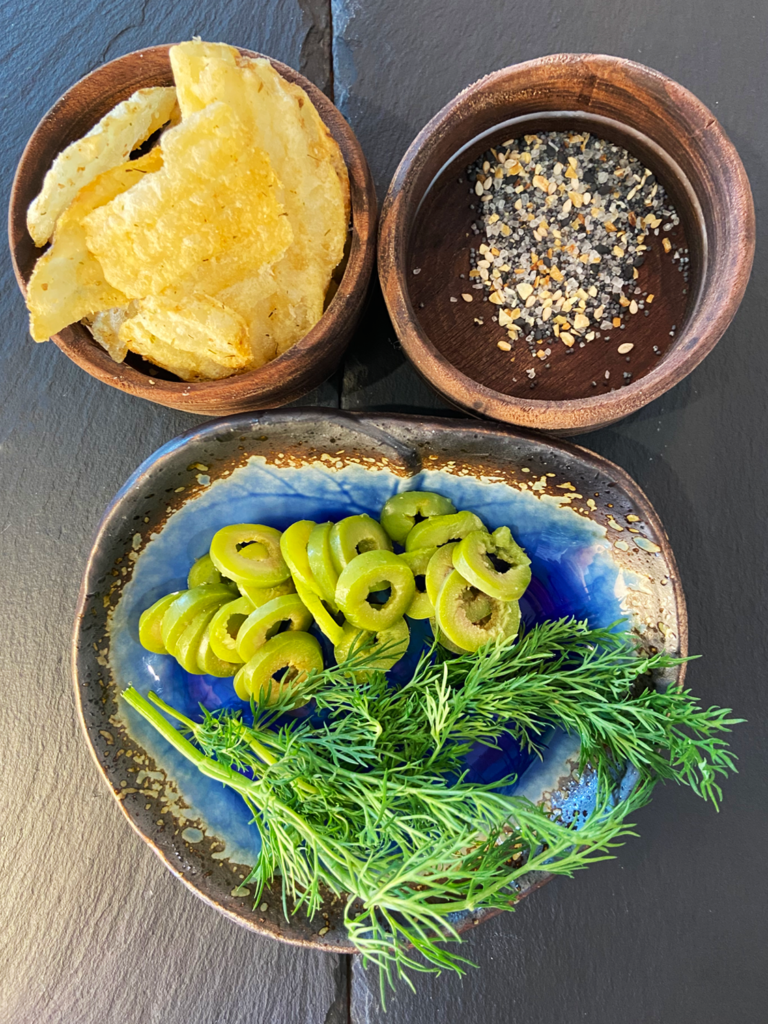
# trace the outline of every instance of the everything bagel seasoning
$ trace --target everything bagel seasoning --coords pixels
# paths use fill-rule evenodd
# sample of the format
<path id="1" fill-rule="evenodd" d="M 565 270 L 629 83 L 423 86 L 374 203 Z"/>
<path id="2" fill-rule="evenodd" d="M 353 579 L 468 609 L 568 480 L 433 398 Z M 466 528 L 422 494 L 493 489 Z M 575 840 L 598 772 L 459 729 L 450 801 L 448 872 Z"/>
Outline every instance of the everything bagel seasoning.
<path id="1" fill-rule="evenodd" d="M 611 332 L 624 330 L 627 321 L 640 313 L 649 316 L 653 297 L 638 286 L 639 271 L 654 245 L 660 245 L 688 282 L 689 260 L 687 249 L 676 249 L 668 236 L 680 223 L 676 210 L 656 177 L 624 148 L 586 133 L 538 132 L 488 150 L 467 171 L 475 218 L 471 228 L 478 241 L 470 250 L 470 270 L 461 292 L 468 296 L 467 283 L 477 297 L 496 307 L 492 315 L 510 343 L 523 342 L 541 365 L 561 343 L 571 352 L 597 340 L 615 341 L 621 354 L 632 350 Z M 624 373 L 624 383 L 630 383 L 632 374 Z M 498 342 L 500 351 L 510 350 Z"/>

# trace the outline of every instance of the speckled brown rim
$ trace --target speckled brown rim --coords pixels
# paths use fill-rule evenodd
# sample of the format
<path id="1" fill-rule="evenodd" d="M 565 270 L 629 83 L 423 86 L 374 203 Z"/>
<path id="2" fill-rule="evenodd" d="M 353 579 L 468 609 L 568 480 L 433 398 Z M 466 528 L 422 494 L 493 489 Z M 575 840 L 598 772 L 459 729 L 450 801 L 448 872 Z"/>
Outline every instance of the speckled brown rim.
<path id="1" fill-rule="evenodd" d="M 470 85 L 438 112 L 416 137 L 397 168 L 383 204 L 378 247 L 379 275 L 387 305 L 402 346 L 423 378 L 453 404 L 473 413 L 533 429 L 579 433 L 619 420 L 662 395 L 694 369 L 713 348 L 733 318 L 747 286 L 755 248 L 755 214 L 749 183 L 741 159 L 715 117 L 692 93 L 668 77 L 639 63 L 608 55 L 564 53 L 540 58 L 499 70 Z M 679 149 L 669 155 L 685 172 L 703 206 L 708 252 L 699 295 L 668 356 L 648 374 L 629 385 L 597 397 L 552 401 L 512 397 L 482 386 L 458 370 L 437 350 L 421 327 L 410 300 L 406 265 L 415 213 L 437 170 L 476 133 L 464 127 L 479 109 L 495 112 L 496 122 L 489 112 L 487 128 L 517 115 L 556 110 L 582 110 L 605 115 L 609 111 L 589 106 L 610 89 L 620 96 L 615 105 L 626 105 L 625 116 L 609 115 L 633 128 L 631 111 L 644 110 L 648 118 L 674 132 Z M 577 78 L 578 100 L 574 106 L 563 101 L 559 91 L 566 81 L 572 84 Z M 646 126 L 645 135 L 653 144 L 670 151 Z"/>
<path id="2" fill-rule="evenodd" d="M 579 470 L 596 474 L 624 495 L 654 536 L 674 595 L 675 625 L 681 657 L 688 654 L 688 624 L 685 598 L 671 544 L 659 517 L 646 495 L 626 472 L 608 460 L 580 446 L 505 426 L 439 418 L 416 418 L 403 415 L 356 414 L 332 410 L 300 409 L 234 416 L 213 421 L 185 433 L 165 444 L 139 466 L 111 501 L 98 525 L 80 588 L 73 631 L 72 674 L 78 716 L 95 763 L 129 823 L 176 877 L 208 904 L 242 926 L 291 944 L 312 947 L 329 952 L 355 952 L 345 935 L 331 934 L 322 937 L 299 923 L 287 933 L 272 922 L 260 922 L 252 915 L 246 916 L 226 906 L 219 895 L 206 891 L 203 881 L 187 877 L 171 857 L 169 848 L 136 821 L 96 749 L 98 729 L 88 722 L 85 708 L 89 666 L 96 656 L 91 647 L 92 636 L 83 639 L 83 626 L 97 598 L 100 604 L 100 581 L 114 567 L 113 556 L 120 546 L 116 539 L 124 529 L 128 539 L 138 527 L 130 515 L 132 501 L 154 474 L 189 461 L 188 447 L 235 438 L 242 444 L 241 460 L 248 457 L 248 435 L 255 437 L 281 426 L 291 435 L 331 436 L 333 450 L 339 445 L 335 435 L 342 431 L 356 438 L 359 450 L 372 450 L 385 444 L 392 466 L 398 466 L 407 474 L 417 473 L 423 464 L 419 446 L 432 453 L 443 443 L 443 450 L 453 452 L 470 437 L 475 444 L 517 445 L 530 453 L 555 451 L 573 459 Z M 482 912 L 459 924 L 462 933 L 500 912 L 495 910 Z M 538 875 L 521 895 L 527 896 L 553 877 Z M 678 685 L 682 685 L 687 667 L 682 665 L 677 676 Z M 145 528 L 148 537 L 157 528 L 152 522 Z M 162 498 L 162 506 L 176 498 Z M 212 469 L 212 480 L 219 475 Z"/>
<path id="3" fill-rule="evenodd" d="M 307 335 L 285 353 L 258 370 L 217 381 L 189 383 L 152 378 L 127 364 L 116 364 L 79 323 L 62 330 L 51 339 L 76 364 L 103 383 L 161 405 L 199 414 L 216 416 L 258 408 L 269 408 L 297 399 L 324 381 L 334 370 L 364 309 L 375 258 L 377 199 L 370 171 L 356 136 L 338 109 L 312 82 L 283 63 L 269 58 L 277 73 L 305 90 L 342 151 L 350 179 L 352 229 L 346 266 L 336 292 L 320 320 Z M 36 249 L 26 229 L 26 210 L 40 187 L 53 158 L 62 148 L 88 131 L 112 107 L 140 87 L 172 84 L 168 44 L 130 53 L 101 66 L 74 84 L 42 118 L 25 148 L 17 168 L 10 197 L 8 231 L 15 276 L 22 294 L 26 295 L 26 284 L 40 250 Z M 240 48 L 240 53 L 257 58 L 264 55 Z"/>

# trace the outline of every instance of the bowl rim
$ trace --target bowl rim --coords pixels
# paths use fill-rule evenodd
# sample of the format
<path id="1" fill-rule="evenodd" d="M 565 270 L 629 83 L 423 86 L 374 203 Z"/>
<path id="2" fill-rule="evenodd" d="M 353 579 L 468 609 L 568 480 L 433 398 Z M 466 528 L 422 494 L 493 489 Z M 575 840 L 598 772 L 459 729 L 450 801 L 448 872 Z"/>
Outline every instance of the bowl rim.
<path id="1" fill-rule="evenodd" d="M 579 432 L 615 422 L 655 400 L 689 374 L 713 348 L 734 317 L 747 286 L 755 249 L 755 211 L 749 181 L 738 153 L 712 112 L 689 90 L 667 76 L 640 63 L 613 55 L 586 53 L 558 53 L 508 66 L 486 75 L 464 88 L 422 128 L 403 156 L 390 183 L 382 208 L 378 246 L 378 272 L 388 311 L 405 352 L 423 378 L 457 406 L 470 412 L 531 429 Z M 424 162 L 448 132 L 454 117 L 503 88 L 520 82 L 533 71 L 572 69 L 596 79 L 602 70 L 619 69 L 640 86 L 661 88 L 690 124 L 692 136 L 704 133 L 718 154 L 712 161 L 732 236 L 732 254 L 716 295 L 712 288 L 701 290 L 673 347 L 660 364 L 631 384 L 601 396 L 559 400 L 522 398 L 494 391 L 461 372 L 435 347 L 419 323 L 409 295 L 406 262 L 409 223 L 422 196 L 414 187 Z"/>
<path id="2" fill-rule="evenodd" d="M 100 758 L 85 713 L 86 670 L 83 651 L 92 656 L 90 641 L 81 647 L 80 641 L 90 602 L 99 591 L 99 578 L 106 564 L 113 565 L 105 553 L 110 551 L 109 530 L 125 520 L 125 506 L 146 482 L 147 474 L 161 464 L 172 464 L 189 445 L 227 433 L 242 435 L 257 425 L 260 431 L 275 425 L 322 421 L 380 441 L 384 439 L 403 449 L 408 462 L 416 451 L 415 440 L 399 438 L 397 427 L 454 436 L 457 429 L 472 435 L 528 442 L 535 448 L 554 448 L 607 477 L 629 500 L 658 541 L 660 555 L 669 572 L 669 582 L 673 595 L 680 657 L 688 655 L 689 627 L 685 595 L 673 548 L 659 515 L 650 500 L 630 474 L 605 457 L 563 438 L 549 437 L 510 425 L 438 416 L 417 416 L 395 413 L 359 412 L 315 407 L 241 413 L 200 423 L 160 446 L 136 468 L 107 505 L 94 532 L 82 577 L 73 624 L 70 654 L 71 675 L 77 716 L 93 762 L 130 825 L 166 866 L 197 897 L 243 927 L 292 945 L 311 947 L 327 952 L 356 952 L 346 937 L 327 938 L 293 929 L 290 934 L 230 910 L 183 872 L 152 835 L 143 830 L 111 781 L 107 764 Z M 457 928 L 462 934 L 503 911 L 487 909 L 467 918 Z M 527 896 L 555 877 L 545 875 L 533 879 L 522 895 Z M 676 685 L 683 687 L 688 663 L 679 666 Z M 390 425 L 395 427 L 395 435 L 389 434 Z M 423 458 L 418 454 L 419 466 L 423 467 Z"/>
<path id="3" fill-rule="evenodd" d="M 340 149 L 350 177 L 350 244 L 346 265 L 337 290 L 320 319 L 307 334 L 284 353 L 255 370 L 214 381 L 188 382 L 152 378 L 127 364 L 101 360 L 100 353 L 78 341 L 70 325 L 50 338 L 60 350 L 90 375 L 118 389 L 163 405 L 194 412 L 211 408 L 220 416 L 225 408 L 215 406 L 238 395 L 238 400 L 250 399 L 254 404 L 267 402 L 286 380 L 296 378 L 316 350 L 325 348 L 329 335 L 340 334 L 344 324 L 356 317 L 362 309 L 374 265 L 378 208 L 375 186 L 361 146 L 351 126 L 330 99 L 306 77 L 281 61 L 245 47 L 235 47 L 242 55 L 266 59 L 281 76 L 305 90 Z M 97 67 L 71 85 L 42 117 L 26 144 L 17 165 L 10 194 L 8 213 L 8 237 L 14 274 L 22 295 L 26 298 L 26 280 L 17 260 L 17 247 L 26 233 L 26 214 L 21 197 L 30 174 L 39 172 L 35 149 L 40 139 L 57 127 L 68 104 L 87 86 L 111 75 L 120 65 L 135 64 L 147 55 L 161 57 L 168 54 L 173 42 L 132 51 Z"/>

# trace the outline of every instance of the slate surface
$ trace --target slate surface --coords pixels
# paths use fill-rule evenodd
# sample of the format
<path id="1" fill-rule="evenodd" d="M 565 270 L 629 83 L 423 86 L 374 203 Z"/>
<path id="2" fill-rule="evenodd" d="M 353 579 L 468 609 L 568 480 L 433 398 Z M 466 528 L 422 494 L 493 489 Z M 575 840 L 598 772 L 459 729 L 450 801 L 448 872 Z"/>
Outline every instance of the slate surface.
<path id="1" fill-rule="evenodd" d="M 462 980 L 419 978 L 415 997 L 402 988 L 382 1015 L 373 977 L 348 962 L 259 939 L 218 916 L 185 890 L 130 831 L 92 765 L 76 721 L 69 679 L 69 637 L 77 589 L 92 532 L 107 501 L 143 458 L 198 419 L 133 400 L 88 378 L 51 346 L 33 346 L 7 256 L 2 262 L 0 376 L 0 614 L 6 642 L 0 649 L 0 1010 L 1 1023 L 262 1024 L 426 1024 L 448 1020 L 532 1024 L 706 1024 L 762 1022 L 768 993 L 765 806 L 768 751 L 763 610 L 766 604 L 765 510 L 768 506 L 764 397 L 768 367 L 762 327 L 768 320 L 762 276 L 768 268 L 765 240 L 760 232 L 753 283 L 730 331 L 704 364 L 670 394 L 614 428 L 579 439 L 627 469 L 647 492 L 665 521 L 677 555 L 689 603 L 692 649 L 704 655 L 688 678 L 705 701 L 731 704 L 750 722 L 733 737 L 741 773 L 727 783 L 724 809 L 717 816 L 684 790 L 665 788 L 637 818 L 642 838 L 628 843 L 618 860 L 544 888 L 515 914 L 497 918 L 469 936 L 466 953 L 481 966 Z M 104 60 L 144 45 L 199 35 L 257 48 L 302 69 L 335 98 L 361 138 L 381 192 L 413 135 L 456 91 L 491 69 L 558 49 L 602 51 L 638 59 L 680 80 L 714 110 L 742 154 L 755 193 L 759 229 L 768 191 L 767 16 L 763 0 L 736 0 L 725 10 L 713 0 L 651 0 L 641 5 L 488 0 L 480 6 L 449 0 L 291 0 L 170 5 L 39 1 L 25 5 L 3 4 L 0 176 L 5 201 L 17 158 L 36 121 L 70 83 Z M 445 408 L 404 360 L 377 294 L 339 376 L 306 400 L 311 403 L 409 411 Z"/>

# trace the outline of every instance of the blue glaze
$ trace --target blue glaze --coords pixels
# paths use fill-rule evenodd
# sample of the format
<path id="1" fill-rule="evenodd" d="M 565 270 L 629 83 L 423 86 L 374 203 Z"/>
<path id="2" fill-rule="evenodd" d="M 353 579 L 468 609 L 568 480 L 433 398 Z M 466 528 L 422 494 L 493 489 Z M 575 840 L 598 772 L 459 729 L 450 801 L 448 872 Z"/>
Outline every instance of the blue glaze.
<path id="1" fill-rule="evenodd" d="M 186 586 L 186 576 L 194 560 L 206 552 L 217 529 L 235 522 L 263 523 L 282 529 L 299 519 L 332 520 L 364 512 L 377 518 L 386 499 L 401 490 L 428 489 L 449 496 L 457 508 L 475 511 L 491 530 L 507 524 L 532 559 L 532 584 L 521 602 L 522 619 L 529 626 L 546 619 L 572 616 L 587 618 L 593 626 L 606 626 L 623 616 L 616 588 L 619 572 L 603 528 L 554 500 L 508 486 L 431 470 L 406 480 L 385 469 L 350 465 L 338 470 L 317 463 L 298 468 L 269 466 L 258 456 L 228 477 L 215 481 L 171 515 L 161 532 L 153 536 L 138 556 L 131 581 L 125 587 L 111 621 L 110 665 L 119 690 L 131 684 L 144 694 L 152 690 L 189 717 L 199 716 L 199 704 L 210 710 L 246 706 L 235 697 L 231 680 L 189 675 L 171 657 L 147 653 L 138 643 L 138 622 L 141 612 L 163 595 Z M 260 838 L 240 797 L 200 774 L 135 713 L 120 702 L 130 733 L 173 779 L 191 808 L 187 816 L 203 818 L 210 830 L 227 843 L 227 853 L 232 859 L 251 864 L 260 849 Z M 512 772 L 522 776 L 541 767 L 508 739 L 498 751 L 479 746 L 468 758 L 469 779 L 490 783 Z M 391 673 L 396 682 L 409 677 L 429 630 L 425 623 L 411 622 L 412 638 L 408 654 Z"/>

